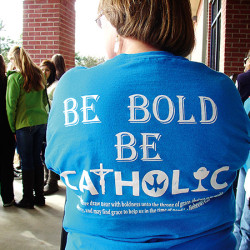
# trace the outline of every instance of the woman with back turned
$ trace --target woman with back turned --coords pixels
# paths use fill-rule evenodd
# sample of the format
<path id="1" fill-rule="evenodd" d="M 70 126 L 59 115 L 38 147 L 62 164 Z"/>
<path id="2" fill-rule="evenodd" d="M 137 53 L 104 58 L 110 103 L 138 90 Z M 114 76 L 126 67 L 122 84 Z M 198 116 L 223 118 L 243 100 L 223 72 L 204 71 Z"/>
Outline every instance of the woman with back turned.
<path id="1" fill-rule="evenodd" d="M 62 76 L 66 71 L 66 67 L 65 63 L 64 58 L 61 54 L 56 54 L 54 55 L 53 55 L 51 59 L 54 64 L 55 64 L 56 70 L 56 80 L 60 80 L 60 79 Z"/>
<path id="2" fill-rule="evenodd" d="M 6 98 L 6 105 L 8 118 L 11 130 L 16 136 L 17 146 L 19 154 L 21 158 L 22 166 L 23 196 L 22 200 L 16 204 L 17 207 L 26 208 L 34 208 L 34 205 L 43 206 L 45 205 L 45 200 L 43 191 L 44 181 L 44 170 L 40 156 L 43 140 L 45 136 L 48 115 L 45 107 L 48 103 L 45 88 L 46 81 L 41 70 L 32 60 L 26 51 L 22 47 L 14 46 L 9 52 L 8 57 L 17 70 L 15 71 L 8 72 L 8 80 Z M 33 191 L 35 192 L 35 196 L 33 196 Z"/>
<path id="3" fill-rule="evenodd" d="M 100 0 L 97 22 L 104 32 L 107 52 L 110 60 L 96 67 L 88 69 L 75 68 L 67 72 L 62 78 L 55 94 L 48 124 L 46 156 L 46 165 L 61 176 L 67 187 L 67 200 L 65 208 L 64 227 L 68 234 L 66 249 L 186 249 L 234 249 L 236 241 L 232 232 L 235 215 L 235 206 L 232 185 L 237 171 L 246 160 L 249 149 L 249 122 L 234 84 L 226 75 L 214 71 L 202 64 L 188 61 L 185 57 L 192 51 L 194 44 L 194 33 L 189 0 Z"/>

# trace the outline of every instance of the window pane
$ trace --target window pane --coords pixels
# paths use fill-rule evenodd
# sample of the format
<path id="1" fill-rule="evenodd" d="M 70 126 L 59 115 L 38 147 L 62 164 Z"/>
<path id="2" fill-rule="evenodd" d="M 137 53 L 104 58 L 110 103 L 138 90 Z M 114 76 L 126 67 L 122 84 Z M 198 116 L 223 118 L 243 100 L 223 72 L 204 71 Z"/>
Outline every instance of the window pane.
<path id="1" fill-rule="evenodd" d="M 216 34 L 216 26 L 215 24 L 212 28 L 211 33 L 211 54 L 210 67 L 213 69 L 215 69 L 216 63 L 216 46 L 217 48 L 216 39 L 217 41 Z"/>
<path id="2" fill-rule="evenodd" d="M 221 0 L 217 0 L 218 2 L 218 12 L 221 8 Z"/>
<path id="3" fill-rule="evenodd" d="M 221 35 L 220 37 L 221 31 L 221 17 L 219 17 L 217 21 L 217 40 L 216 44 L 217 42 L 216 61 L 216 68 L 214 68 L 218 71 L 219 71 L 220 61 L 220 45 Z"/>
<path id="4" fill-rule="evenodd" d="M 215 0 L 212 4 L 212 23 L 214 21 L 216 17 L 218 12 L 217 5 L 217 0 Z"/>
<path id="5" fill-rule="evenodd" d="M 213 0 L 212 3 L 212 10 L 211 17 L 212 21 L 211 26 L 211 41 L 210 60 L 210 67 L 213 69 L 218 71 L 219 70 L 220 62 L 220 42 L 221 36 L 220 38 L 221 30 L 221 16 L 220 12 L 221 6 L 221 0 Z"/>

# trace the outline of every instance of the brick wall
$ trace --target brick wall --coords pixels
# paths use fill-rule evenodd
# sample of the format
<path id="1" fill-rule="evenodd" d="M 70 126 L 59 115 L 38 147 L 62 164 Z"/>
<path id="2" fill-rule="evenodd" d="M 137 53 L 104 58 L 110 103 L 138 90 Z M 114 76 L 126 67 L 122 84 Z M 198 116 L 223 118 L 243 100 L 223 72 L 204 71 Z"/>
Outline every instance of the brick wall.
<path id="1" fill-rule="evenodd" d="M 227 75 L 231 75 L 233 73 L 242 73 L 244 69 L 243 64 L 243 60 L 247 53 L 250 48 L 250 0 L 227 0 L 226 9 L 226 15 L 225 38 L 225 64 L 224 71 Z"/>
<path id="2" fill-rule="evenodd" d="M 229 76 L 235 73 L 242 73 L 244 69 L 243 64 L 243 59 L 246 55 L 250 47 L 250 0 L 221 0 L 221 37 L 220 60 L 220 71 L 223 72 Z M 206 64 L 210 66 L 211 37 L 211 0 L 206 0 L 209 1 L 208 18 L 208 22 L 207 57 Z"/>
<path id="3" fill-rule="evenodd" d="M 43 59 L 50 59 L 54 54 L 61 53 L 64 57 L 67 69 L 71 68 L 75 66 L 75 0 L 24 0 L 23 5 L 23 46 L 28 51 L 35 63 L 40 64 Z"/>

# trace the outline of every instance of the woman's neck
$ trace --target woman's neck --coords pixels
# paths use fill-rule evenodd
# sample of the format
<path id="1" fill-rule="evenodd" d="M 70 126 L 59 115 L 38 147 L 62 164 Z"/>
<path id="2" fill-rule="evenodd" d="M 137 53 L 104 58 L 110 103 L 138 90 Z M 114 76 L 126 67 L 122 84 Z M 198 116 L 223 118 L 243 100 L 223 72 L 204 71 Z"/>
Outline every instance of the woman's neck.
<path id="1" fill-rule="evenodd" d="M 157 49 L 154 47 L 138 40 L 131 38 L 121 38 L 120 44 L 121 43 L 119 51 L 119 54 L 123 53 L 128 54 L 133 54 L 146 52 L 155 51 L 159 51 L 159 49 Z"/>

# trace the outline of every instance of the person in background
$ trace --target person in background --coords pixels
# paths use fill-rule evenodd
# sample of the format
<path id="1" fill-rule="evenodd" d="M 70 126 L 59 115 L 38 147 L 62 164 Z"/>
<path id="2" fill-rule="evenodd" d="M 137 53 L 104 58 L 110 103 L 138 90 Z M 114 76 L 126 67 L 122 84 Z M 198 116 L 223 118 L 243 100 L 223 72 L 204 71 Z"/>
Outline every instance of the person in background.
<path id="1" fill-rule="evenodd" d="M 61 54 L 57 54 L 53 55 L 51 60 L 53 60 L 51 61 L 55 64 L 56 70 L 56 80 L 60 80 L 60 79 L 62 76 L 66 71 L 66 67 L 65 63 L 64 58 Z"/>
<path id="2" fill-rule="evenodd" d="M 66 186 L 67 196 L 63 226 L 68 233 L 66 250 L 83 249 L 118 249 L 122 250 L 171 249 L 220 249 L 235 250 L 236 240 L 233 233 L 235 214 L 235 200 L 232 186 L 237 171 L 246 161 L 249 149 L 249 137 L 250 123 L 233 82 L 224 74 L 212 70 L 202 63 L 192 62 L 185 58 L 192 51 L 194 44 L 194 34 L 190 3 L 190 0 L 142 0 L 138 1 L 124 0 L 100 0 L 97 23 L 103 30 L 107 53 L 110 59 L 104 63 L 90 69 L 75 68 L 70 70 L 62 77 L 55 93 L 48 123 L 45 158 L 47 167 L 59 174 Z"/>
<path id="3" fill-rule="evenodd" d="M 49 60 L 44 60 L 40 65 L 40 67 L 46 78 L 47 82 L 47 90 L 48 98 L 51 104 L 53 100 L 53 95 L 55 90 L 58 83 L 58 80 L 56 80 L 56 70 L 55 66 L 53 62 Z"/>
<path id="4" fill-rule="evenodd" d="M 66 71 L 66 67 L 64 57 L 60 54 L 56 54 L 54 55 L 53 55 L 51 60 L 54 62 L 56 69 L 56 79 L 59 80 Z M 66 246 L 67 236 L 67 232 L 62 227 L 61 238 L 61 244 L 60 249 L 63 250 L 64 250 Z M 57 177 L 58 180 L 61 177 Z"/>
<path id="5" fill-rule="evenodd" d="M 0 57 L 0 113 L 1 121 L 0 119 L 1 129 L 1 138 L 0 143 L 1 141 L 0 160 L 1 158 L 0 165 L 0 191 L 4 207 L 8 207 L 15 204 L 13 184 L 14 178 L 13 164 L 15 149 L 15 139 L 9 125 L 6 110 L 6 98 L 7 78 L 5 72 L 5 63 L 1 54 Z"/>
<path id="6" fill-rule="evenodd" d="M 58 83 L 58 80 L 56 80 L 56 70 L 55 66 L 53 62 L 49 60 L 44 60 L 40 65 L 40 67 L 46 78 L 47 82 L 47 92 L 48 98 L 50 105 L 51 106 L 53 99 L 53 95 L 55 90 Z M 55 193 L 59 190 L 58 181 L 60 178 L 57 174 L 50 170 L 48 170 L 45 166 L 45 180 L 44 195 L 49 195 Z M 43 151 L 43 157 L 44 155 L 45 146 L 42 151 Z M 46 145 L 46 142 L 43 144 Z"/>
<path id="7" fill-rule="evenodd" d="M 244 73 L 237 75 L 235 84 L 238 89 L 239 92 L 243 103 L 244 105 L 244 103 L 250 95 L 250 56 L 250 50 L 249 50 L 247 55 L 244 59 L 243 61 L 244 63 Z M 237 191 L 238 181 L 240 169 L 237 174 L 237 176 L 234 182 L 234 191 L 236 195 Z M 240 183 L 242 183 L 241 181 Z"/>
<path id="8" fill-rule="evenodd" d="M 250 193 L 250 170 L 249 172 L 250 164 L 250 154 L 246 163 L 241 169 L 240 169 L 237 188 L 236 199 L 236 218 L 234 230 L 234 234 L 237 240 L 237 244 L 236 249 L 239 250 L 246 250 L 250 249 Z M 245 101 L 244 105 L 246 112 L 250 119 L 250 97 L 247 97 L 249 98 Z"/>
<path id="9" fill-rule="evenodd" d="M 6 104 L 8 120 L 12 131 L 16 137 L 18 151 L 21 159 L 23 190 L 23 198 L 16 205 L 17 207 L 24 208 L 34 208 L 34 205 L 43 206 L 45 205 L 45 200 L 43 191 L 44 183 L 44 171 L 42 162 L 40 156 L 43 140 L 45 136 L 48 114 L 46 110 L 46 105 L 48 104 L 45 89 L 46 82 L 42 72 L 38 66 L 37 67 L 23 47 L 15 46 L 9 50 L 8 56 L 13 65 L 15 65 L 16 71 L 12 71 L 8 72 L 8 77 L 6 97 Z M 33 195 L 33 189 L 35 193 L 35 198 Z"/>
<path id="10" fill-rule="evenodd" d="M 244 73 L 242 73 L 238 75 L 236 85 L 240 94 L 241 98 L 243 103 L 247 100 L 250 95 L 250 50 L 249 50 L 247 55 L 244 59 Z"/>
<path id="11" fill-rule="evenodd" d="M 237 81 L 238 74 L 234 73 L 231 75 L 230 74 L 230 78 L 236 85 L 236 79 Z"/>
<path id="12" fill-rule="evenodd" d="M 14 156 L 14 160 L 17 164 L 16 166 L 14 163 L 14 179 L 16 180 L 20 180 L 22 179 L 21 172 L 21 161 L 20 157 L 18 153 L 17 147 L 16 147 Z M 7 66 L 7 68 L 6 72 L 10 71 L 14 71 L 16 70 L 15 65 L 13 65 L 10 61 Z M 6 107 L 6 102 L 5 105 Z"/>

